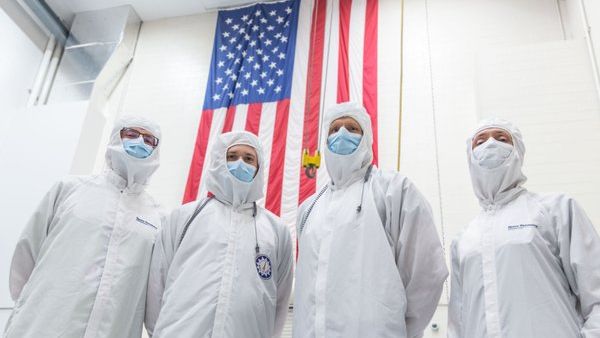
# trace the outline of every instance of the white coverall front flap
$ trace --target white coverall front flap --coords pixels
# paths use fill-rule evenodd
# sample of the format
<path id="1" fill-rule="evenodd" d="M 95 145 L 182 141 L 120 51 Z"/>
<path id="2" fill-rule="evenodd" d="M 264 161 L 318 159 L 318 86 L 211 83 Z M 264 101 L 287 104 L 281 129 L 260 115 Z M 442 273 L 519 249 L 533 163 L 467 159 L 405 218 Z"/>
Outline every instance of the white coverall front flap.
<path id="1" fill-rule="evenodd" d="M 151 337 L 234 337 L 255 338 L 276 337 L 281 334 L 287 314 L 293 278 L 292 271 L 293 261 L 290 231 L 272 213 L 257 205 L 255 218 L 253 204 L 262 196 L 264 157 L 256 136 L 246 132 L 233 132 L 220 135 L 212 149 L 212 158 L 206 179 L 208 190 L 214 195 L 191 223 L 183 235 L 185 226 L 198 206 L 204 203 L 206 199 L 186 204 L 172 212 L 159 235 L 152 260 L 147 302 L 146 326 Z M 257 149 L 259 168 L 253 181 L 249 183 L 241 182 L 229 172 L 226 165 L 226 153 L 228 148 L 237 144 L 247 144 Z M 259 254 L 254 250 L 258 242 Z M 258 274 L 260 268 L 264 275 Z"/>
<path id="2" fill-rule="evenodd" d="M 161 221 L 160 207 L 144 190 L 145 183 L 159 165 L 159 148 L 144 160 L 127 155 L 123 148 L 119 133 L 122 127 L 143 127 L 160 137 L 160 131 L 153 123 L 140 118 L 122 118 L 115 125 L 106 154 L 108 169 L 103 175 L 68 177 L 59 182 L 46 194 L 26 226 L 16 246 L 10 272 L 10 292 L 16 303 L 5 330 L 5 338 L 36 338 L 43 337 L 88 338 L 97 337 L 128 338 L 141 336 L 145 305 L 146 285 L 154 240 Z"/>
<path id="3" fill-rule="evenodd" d="M 396 172 L 385 172 L 374 168 L 369 172 L 372 156 L 372 137 L 369 117 L 362 107 L 348 102 L 334 107 L 328 114 L 327 124 L 342 116 L 352 117 L 360 124 L 364 134 L 356 151 L 349 155 L 337 155 L 325 149 L 326 164 L 332 181 L 320 196 L 316 194 L 303 203 L 299 211 L 299 254 L 297 266 L 294 308 L 294 337 L 302 338 L 307 337 L 420 337 L 436 309 L 448 271 L 445 265 L 441 243 L 437 234 L 429 204 L 409 180 Z"/>
<path id="4" fill-rule="evenodd" d="M 526 179 L 521 171 L 525 150 L 521 134 L 515 126 L 505 120 L 495 119 L 483 122 L 476 132 L 491 127 L 504 129 L 512 135 L 514 146 L 512 153 L 499 168 L 491 169 L 480 167 L 472 156 L 471 137 L 468 141 L 468 155 L 473 187 L 483 209 L 452 244 L 452 259 L 451 296 L 449 307 L 449 338 L 514 337 L 543 338 L 600 337 L 600 239 L 586 214 L 573 199 L 562 194 L 543 196 L 527 191 L 522 185 Z"/>

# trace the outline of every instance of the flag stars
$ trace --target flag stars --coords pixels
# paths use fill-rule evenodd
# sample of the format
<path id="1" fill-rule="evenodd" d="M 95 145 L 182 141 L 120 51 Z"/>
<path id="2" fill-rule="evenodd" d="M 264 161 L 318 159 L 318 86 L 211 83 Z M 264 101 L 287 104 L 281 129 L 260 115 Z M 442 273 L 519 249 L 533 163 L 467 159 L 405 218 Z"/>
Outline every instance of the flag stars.
<path id="1" fill-rule="evenodd" d="M 268 39 L 265 41 L 265 44 L 266 46 L 270 46 L 272 44 L 272 40 Z"/>
<path id="2" fill-rule="evenodd" d="M 254 60 L 254 56 L 249 56 L 247 59 L 249 63 L 253 62 Z"/>
<path id="3" fill-rule="evenodd" d="M 248 71 L 246 74 L 245 72 L 244 78 L 247 80 L 251 78 L 251 75 Z"/>
<path id="4" fill-rule="evenodd" d="M 236 74 L 231 74 L 230 77 L 231 80 L 236 81 L 238 77 L 237 76 Z"/>
<path id="5" fill-rule="evenodd" d="M 229 59 L 233 59 L 234 58 L 234 54 L 231 52 L 230 51 L 227 55 L 228 60 Z"/>
<path id="6" fill-rule="evenodd" d="M 284 70 L 278 69 L 276 72 L 276 73 L 278 76 L 282 76 L 284 72 L 282 71 Z"/>
<path id="7" fill-rule="evenodd" d="M 229 68 L 225 70 L 225 74 L 229 76 L 230 75 L 232 74 L 232 69 Z"/>
<path id="8" fill-rule="evenodd" d="M 286 36 L 282 36 L 280 40 L 283 44 L 284 43 L 288 41 L 288 38 Z"/>
<path id="9" fill-rule="evenodd" d="M 234 94 L 231 92 L 227 94 L 230 99 L 233 99 L 234 98 Z"/>
<path id="10" fill-rule="evenodd" d="M 282 60 L 285 59 L 285 53 L 281 52 L 280 52 L 277 57 Z"/>
<path id="11" fill-rule="evenodd" d="M 247 89 L 243 89 L 241 92 L 242 96 L 247 96 L 249 92 Z"/>
<path id="12" fill-rule="evenodd" d="M 219 77 L 215 80 L 216 85 L 217 84 L 221 84 L 223 82 L 223 78 Z"/>
<path id="13" fill-rule="evenodd" d="M 287 7 L 285 10 L 287 14 L 291 14 L 292 12 L 292 8 L 291 7 Z"/>
<path id="14" fill-rule="evenodd" d="M 237 24 L 236 24 L 232 26 L 232 28 L 235 32 L 236 31 L 241 27 Z"/>
<path id="15" fill-rule="evenodd" d="M 267 82 L 268 87 L 269 86 L 273 86 L 274 82 L 274 81 L 273 79 L 269 79 Z"/>
<path id="16" fill-rule="evenodd" d="M 222 53 L 223 52 L 227 50 L 227 47 L 224 45 L 221 45 L 221 47 L 219 47 L 219 49 Z"/>
<path id="17" fill-rule="evenodd" d="M 273 10 L 269 12 L 270 17 L 271 16 L 275 16 L 277 14 L 276 10 Z"/>
<path id="18" fill-rule="evenodd" d="M 262 61 L 265 62 L 269 61 L 270 57 L 269 55 L 265 55 L 262 57 Z"/>
<path id="19" fill-rule="evenodd" d="M 259 63 L 255 63 L 255 65 L 253 67 L 254 70 L 256 70 L 260 69 L 260 67 Z"/>
<path id="20" fill-rule="evenodd" d="M 263 88 L 258 88 L 257 90 L 258 94 L 265 94 L 265 89 Z"/>
<path id="21" fill-rule="evenodd" d="M 257 80 L 253 80 L 250 85 L 253 87 L 254 87 L 258 85 L 258 81 Z"/>
<path id="22" fill-rule="evenodd" d="M 239 82 L 235 84 L 235 87 L 236 89 L 241 88 L 241 82 L 240 84 Z"/>
<path id="23" fill-rule="evenodd" d="M 232 44 L 234 43 L 238 40 L 237 39 L 236 37 L 232 37 L 229 41 L 231 45 Z"/>
<path id="24" fill-rule="evenodd" d="M 257 49 L 256 52 L 257 55 L 262 55 L 263 54 L 263 50 L 261 49 Z"/>
<path id="25" fill-rule="evenodd" d="M 214 94 L 212 98 L 213 98 L 214 101 L 216 101 L 220 99 L 222 97 L 218 94 Z"/>
<path id="26" fill-rule="evenodd" d="M 255 16 L 257 16 L 257 17 L 261 15 L 262 12 L 259 10 L 258 9 L 255 13 L 254 12 Z"/>
<path id="27" fill-rule="evenodd" d="M 265 34 L 266 33 L 262 32 L 259 34 L 259 38 L 262 39 L 264 38 Z"/>
<path id="28" fill-rule="evenodd" d="M 217 66 L 219 67 L 217 68 L 220 68 L 224 67 L 224 61 L 219 61 Z"/>
<path id="29" fill-rule="evenodd" d="M 255 47 L 257 42 L 256 40 L 252 40 L 249 44 L 250 47 Z"/>
<path id="30" fill-rule="evenodd" d="M 281 86 L 278 86 L 273 90 L 277 93 L 281 92 L 282 88 Z"/>
<path id="31" fill-rule="evenodd" d="M 267 75 L 267 72 L 263 71 L 262 73 L 261 71 L 260 77 L 264 79 Z"/>
<path id="32" fill-rule="evenodd" d="M 263 24 L 265 24 L 269 21 L 265 18 L 263 16 L 260 20 L 260 22 Z"/>
<path id="33" fill-rule="evenodd" d="M 234 21 L 230 18 L 227 18 L 225 21 L 225 23 L 229 25 L 230 24 Z"/>
<path id="34" fill-rule="evenodd" d="M 282 24 L 284 22 L 284 18 L 280 16 L 278 16 L 276 20 L 276 21 L 278 24 Z"/>
<path id="35" fill-rule="evenodd" d="M 270 25 L 265 28 L 269 31 L 273 31 L 275 27 L 271 25 Z"/>
<path id="36" fill-rule="evenodd" d="M 258 25 L 254 25 L 253 27 L 252 25 L 252 31 L 258 31 L 259 30 L 259 26 Z"/>
<path id="37" fill-rule="evenodd" d="M 249 15 L 246 15 L 242 16 L 241 20 L 245 22 L 249 19 Z"/>
<path id="38" fill-rule="evenodd" d="M 228 38 L 230 35 L 230 33 L 226 31 L 222 33 L 222 35 L 224 38 Z"/>
<path id="39" fill-rule="evenodd" d="M 269 66 L 269 68 L 273 69 L 276 68 L 277 65 L 276 62 L 271 62 Z"/>

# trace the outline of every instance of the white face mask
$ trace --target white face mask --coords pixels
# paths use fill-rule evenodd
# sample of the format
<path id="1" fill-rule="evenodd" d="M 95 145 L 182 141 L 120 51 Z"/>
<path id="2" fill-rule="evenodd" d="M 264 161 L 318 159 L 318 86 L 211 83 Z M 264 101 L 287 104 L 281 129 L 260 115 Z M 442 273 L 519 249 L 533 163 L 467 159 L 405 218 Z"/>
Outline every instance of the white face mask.
<path id="1" fill-rule="evenodd" d="M 509 157 L 513 150 L 513 146 L 509 144 L 495 140 L 494 138 L 490 137 L 487 141 L 480 145 L 476 147 L 473 151 L 473 155 L 479 166 L 488 169 L 494 169 L 500 166 Z"/>

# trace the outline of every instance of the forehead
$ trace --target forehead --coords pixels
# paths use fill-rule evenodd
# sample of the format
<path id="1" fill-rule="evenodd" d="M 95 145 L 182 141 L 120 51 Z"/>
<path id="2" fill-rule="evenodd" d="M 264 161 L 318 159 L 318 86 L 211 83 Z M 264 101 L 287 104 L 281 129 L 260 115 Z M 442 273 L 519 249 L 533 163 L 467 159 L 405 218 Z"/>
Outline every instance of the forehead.
<path id="1" fill-rule="evenodd" d="M 331 124 L 332 125 L 342 123 L 355 123 L 359 125 L 358 121 L 353 118 L 349 116 L 343 116 L 332 121 Z"/>
<path id="2" fill-rule="evenodd" d="M 474 138 L 475 138 L 482 135 L 493 135 L 504 134 L 510 136 L 512 136 L 510 132 L 502 128 L 496 127 L 489 127 L 481 130 L 477 132 Z"/>
<path id="3" fill-rule="evenodd" d="M 148 134 L 153 135 L 153 133 L 147 129 L 143 128 L 144 127 L 134 126 L 126 126 L 123 128 L 127 128 L 136 130 L 145 134 Z"/>
<path id="4" fill-rule="evenodd" d="M 252 154 L 256 156 L 257 154 L 256 149 L 252 146 L 245 144 L 235 144 L 231 146 L 227 149 L 228 154 L 229 153 L 248 153 Z"/>

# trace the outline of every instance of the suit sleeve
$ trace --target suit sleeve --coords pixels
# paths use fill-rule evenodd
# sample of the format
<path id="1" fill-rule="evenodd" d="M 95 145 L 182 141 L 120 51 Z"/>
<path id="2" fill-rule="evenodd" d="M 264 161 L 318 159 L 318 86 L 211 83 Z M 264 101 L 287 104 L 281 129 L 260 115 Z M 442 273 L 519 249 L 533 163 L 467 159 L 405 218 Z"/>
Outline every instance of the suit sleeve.
<path id="1" fill-rule="evenodd" d="M 157 319 L 162 305 L 162 296 L 164 292 L 167 275 L 177 247 L 176 229 L 177 225 L 179 212 L 176 210 L 167 217 L 163 217 L 161 223 L 162 228 L 157 237 L 153 251 L 151 261 L 146 299 L 145 325 L 149 336 L 152 337 Z"/>
<path id="2" fill-rule="evenodd" d="M 451 260 L 452 264 L 450 298 L 448 312 L 448 338 L 459 338 L 463 336 L 462 331 L 462 320 L 461 316 L 462 310 L 462 284 L 459 276 L 460 268 L 458 249 L 458 243 L 454 241 L 451 248 Z"/>
<path id="3" fill-rule="evenodd" d="M 397 267 L 405 288 L 407 303 L 405 318 L 407 333 L 408 337 L 421 337 L 424 330 L 435 313 L 443 288 L 443 284 L 448 274 L 441 243 L 437 233 L 430 206 L 423 196 L 409 180 L 398 175 L 389 182 L 386 197 L 386 228 L 390 232 L 394 246 Z"/>
<path id="4" fill-rule="evenodd" d="M 561 195 L 557 205 L 548 209 L 553 213 L 556 224 L 559 247 L 559 254 L 563 268 L 572 291 L 578 299 L 579 307 L 584 322 L 581 333 L 583 337 L 600 337 L 600 238 L 589 218 L 575 200 Z"/>
<path id="5" fill-rule="evenodd" d="M 38 259 L 42 247 L 49 233 L 51 224 L 55 213 L 60 194 L 64 187 L 63 183 L 57 183 L 47 192 L 27 223 L 17 243 L 13 256 L 10 270 L 9 283 L 10 293 L 13 300 L 16 301 L 20 296 L 24 286 L 29 279 Z"/>
<path id="6" fill-rule="evenodd" d="M 277 337 L 281 336 L 287 316 L 289 307 L 289 302 L 293 281 L 293 248 L 290 234 L 288 229 L 286 227 L 282 232 L 280 239 L 279 249 L 279 253 L 278 257 L 281 257 L 277 269 L 277 298 L 274 333 L 273 336 Z"/>

